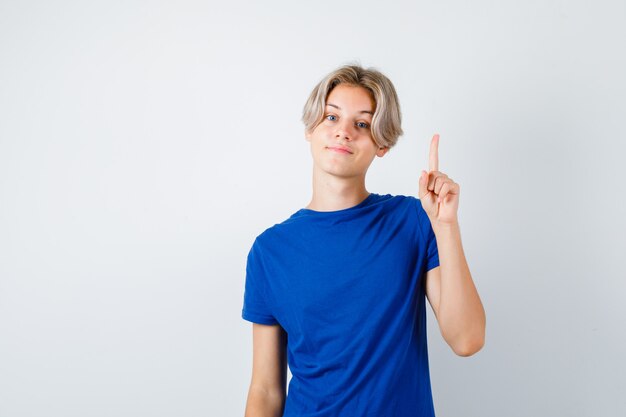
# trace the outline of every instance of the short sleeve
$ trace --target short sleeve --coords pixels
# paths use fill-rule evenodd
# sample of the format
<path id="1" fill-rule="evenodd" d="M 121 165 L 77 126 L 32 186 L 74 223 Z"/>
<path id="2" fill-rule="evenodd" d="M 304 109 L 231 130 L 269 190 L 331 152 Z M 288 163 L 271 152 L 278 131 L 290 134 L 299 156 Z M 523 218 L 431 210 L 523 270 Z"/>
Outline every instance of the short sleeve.
<path id="1" fill-rule="evenodd" d="M 247 259 L 245 284 L 242 313 L 242 318 L 251 322 L 270 325 L 279 323 L 271 312 L 269 302 L 266 295 L 266 272 L 263 266 L 262 252 L 260 248 L 257 240 L 255 240 L 248 254 Z"/>
<path id="2" fill-rule="evenodd" d="M 415 199 L 416 203 L 418 227 L 420 228 L 422 238 L 426 243 L 426 272 L 438 266 L 439 266 L 439 259 L 436 238 L 429 218 L 422 206 L 421 200 Z"/>

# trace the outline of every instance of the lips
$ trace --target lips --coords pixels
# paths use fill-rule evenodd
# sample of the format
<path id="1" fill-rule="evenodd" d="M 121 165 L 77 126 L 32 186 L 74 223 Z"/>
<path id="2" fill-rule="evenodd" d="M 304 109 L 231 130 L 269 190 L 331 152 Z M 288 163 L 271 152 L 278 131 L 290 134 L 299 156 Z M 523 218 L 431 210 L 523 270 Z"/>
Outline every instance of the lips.
<path id="1" fill-rule="evenodd" d="M 342 146 L 330 146 L 332 147 L 327 147 L 328 149 L 343 153 L 347 153 L 351 154 L 353 153 L 349 148 Z"/>

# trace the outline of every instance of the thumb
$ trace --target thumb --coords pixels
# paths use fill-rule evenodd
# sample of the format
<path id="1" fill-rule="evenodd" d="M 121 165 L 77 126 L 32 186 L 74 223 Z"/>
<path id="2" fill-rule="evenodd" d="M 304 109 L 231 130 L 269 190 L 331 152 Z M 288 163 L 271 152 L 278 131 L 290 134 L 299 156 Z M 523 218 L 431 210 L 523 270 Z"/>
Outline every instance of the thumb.
<path id="1" fill-rule="evenodd" d="M 428 180 L 428 175 L 426 171 L 422 170 L 419 179 L 419 191 L 418 195 L 421 200 L 428 192 L 427 188 Z"/>

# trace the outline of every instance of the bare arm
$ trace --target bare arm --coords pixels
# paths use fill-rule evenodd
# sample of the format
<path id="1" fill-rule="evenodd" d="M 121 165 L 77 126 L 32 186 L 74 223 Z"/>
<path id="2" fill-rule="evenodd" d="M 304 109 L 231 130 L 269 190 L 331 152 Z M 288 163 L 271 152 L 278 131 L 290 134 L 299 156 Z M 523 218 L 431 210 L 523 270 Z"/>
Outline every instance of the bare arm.
<path id="1" fill-rule="evenodd" d="M 245 413 L 245 417 L 279 417 L 283 414 L 286 396 L 287 363 L 286 356 L 286 333 L 280 325 L 266 325 L 253 323 L 253 366 L 251 382 L 249 389 Z"/>
<path id="2" fill-rule="evenodd" d="M 459 226 L 457 224 L 450 226 L 444 226 L 432 225 L 436 236 L 440 262 L 440 266 L 432 269 L 426 273 L 426 294 L 437 319 L 442 335 L 454 352 L 461 356 L 469 356 L 480 350 L 484 344 L 486 321 L 485 313 L 479 296 L 472 279 L 464 254 L 461 242 Z"/>

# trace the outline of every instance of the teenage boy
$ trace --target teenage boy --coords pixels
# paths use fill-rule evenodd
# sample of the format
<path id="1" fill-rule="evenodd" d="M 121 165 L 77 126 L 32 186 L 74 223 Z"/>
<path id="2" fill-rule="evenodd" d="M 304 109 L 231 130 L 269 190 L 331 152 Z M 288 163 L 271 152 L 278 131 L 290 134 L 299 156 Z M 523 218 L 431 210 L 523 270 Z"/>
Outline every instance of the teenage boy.
<path id="1" fill-rule="evenodd" d="M 303 110 L 306 139 L 310 144 L 313 161 L 313 193 L 309 204 L 257 236 L 248 254 L 242 318 L 253 323 L 253 368 L 246 408 L 246 417 L 279 416 L 333 416 L 375 417 L 434 416 L 427 352 L 425 298 L 429 301 L 444 339 L 458 356 L 471 356 L 484 345 L 486 317 L 463 252 L 457 215 L 460 186 L 438 169 L 438 134 L 431 140 L 429 171 L 423 171 L 418 181 L 418 199 L 412 196 L 369 193 L 364 186 L 366 173 L 375 156 L 383 157 L 402 135 L 400 107 L 394 86 L 388 78 L 377 70 L 348 64 L 328 74 L 313 90 Z M 286 393 L 287 362 L 293 375 Z"/>

